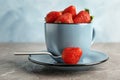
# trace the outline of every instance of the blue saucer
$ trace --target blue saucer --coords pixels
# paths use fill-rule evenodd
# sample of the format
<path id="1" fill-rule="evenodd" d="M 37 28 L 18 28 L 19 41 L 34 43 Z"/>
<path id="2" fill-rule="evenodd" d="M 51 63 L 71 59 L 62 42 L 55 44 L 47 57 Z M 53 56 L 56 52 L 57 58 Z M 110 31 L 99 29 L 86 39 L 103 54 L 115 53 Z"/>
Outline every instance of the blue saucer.
<path id="1" fill-rule="evenodd" d="M 59 68 L 64 69 L 68 68 L 66 69 L 74 69 L 72 68 L 76 69 L 82 67 L 90 66 L 99 64 L 104 62 L 108 60 L 109 56 L 108 58 L 108 55 L 102 52 L 95 51 L 91 50 L 93 51 L 89 51 L 88 55 L 85 57 L 81 58 L 77 64 L 75 65 L 68 65 L 63 63 L 59 63 L 54 60 L 50 55 L 29 55 L 28 59 L 32 62 L 42 65 L 50 67 Z"/>

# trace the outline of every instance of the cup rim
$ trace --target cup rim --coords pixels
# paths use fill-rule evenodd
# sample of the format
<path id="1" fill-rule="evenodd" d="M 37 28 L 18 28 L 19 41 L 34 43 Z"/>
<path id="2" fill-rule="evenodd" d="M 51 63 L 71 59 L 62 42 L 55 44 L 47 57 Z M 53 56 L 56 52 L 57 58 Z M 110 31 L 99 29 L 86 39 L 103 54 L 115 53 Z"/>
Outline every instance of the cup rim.
<path id="1" fill-rule="evenodd" d="M 68 24 L 64 23 L 43 23 L 45 24 L 58 25 L 91 25 L 93 23 L 80 23 L 76 24 L 72 23 Z"/>

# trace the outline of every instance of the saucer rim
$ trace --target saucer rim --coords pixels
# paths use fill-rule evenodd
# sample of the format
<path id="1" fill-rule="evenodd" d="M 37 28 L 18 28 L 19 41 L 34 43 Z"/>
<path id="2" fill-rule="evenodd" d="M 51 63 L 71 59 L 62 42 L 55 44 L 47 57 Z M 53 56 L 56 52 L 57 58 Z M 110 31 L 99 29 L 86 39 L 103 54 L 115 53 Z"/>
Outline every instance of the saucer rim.
<path id="1" fill-rule="evenodd" d="M 92 66 L 100 64 L 107 61 L 109 58 L 109 56 L 103 52 L 92 50 L 90 51 L 101 53 L 107 56 L 107 58 L 98 62 L 93 63 L 89 64 L 71 64 L 73 65 L 69 64 L 57 63 L 55 60 L 56 63 L 55 64 L 45 63 L 41 62 L 31 59 L 31 56 L 30 58 L 31 55 L 29 55 L 28 60 L 34 63 L 41 65 L 48 66 L 52 66 L 65 67 L 71 67 L 84 66 Z"/>

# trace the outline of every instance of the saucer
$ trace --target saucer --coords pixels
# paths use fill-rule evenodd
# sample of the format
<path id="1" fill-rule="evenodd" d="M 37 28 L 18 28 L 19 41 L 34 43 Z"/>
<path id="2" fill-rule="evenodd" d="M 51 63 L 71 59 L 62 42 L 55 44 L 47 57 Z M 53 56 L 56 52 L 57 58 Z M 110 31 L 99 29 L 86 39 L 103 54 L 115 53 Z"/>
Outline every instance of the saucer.
<path id="1" fill-rule="evenodd" d="M 28 59 L 32 62 L 35 63 L 49 67 L 60 69 L 66 70 L 67 69 L 71 69 L 69 70 L 74 69 L 78 69 L 82 67 L 85 67 L 83 68 L 88 67 L 102 63 L 108 60 L 109 56 L 108 58 L 108 55 L 102 52 L 95 51 L 91 50 L 93 51 L 89 51 L 88 55 L 80 59 L 78 63 L 74 65 L 68 65 L 63 63 L 59 63 L 54 60 L 50 55 L 43 55 L 45 54 L 41 55 L 29 55 Z"/>

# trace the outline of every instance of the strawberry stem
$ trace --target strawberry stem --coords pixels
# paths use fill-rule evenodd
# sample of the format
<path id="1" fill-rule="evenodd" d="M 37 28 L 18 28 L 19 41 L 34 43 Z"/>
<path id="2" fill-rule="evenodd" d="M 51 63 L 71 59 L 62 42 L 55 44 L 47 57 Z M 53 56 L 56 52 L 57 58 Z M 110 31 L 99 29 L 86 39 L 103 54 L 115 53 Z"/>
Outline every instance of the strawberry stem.
<path id="1" fill-rule="evenodd" d="M 94 17 L 95 16 L 90 16 L 91 20 L 92 21 Z"/>
<path id="2" fill-rule="evenodd" d="M 89 9 L 85 8 L 85 12 L 86 10 L 89 14 Z"/>

